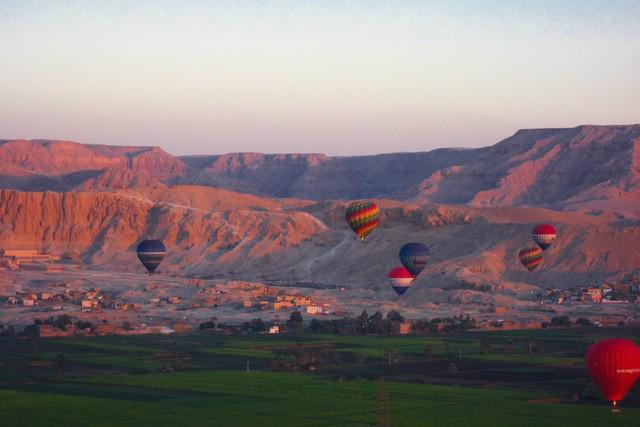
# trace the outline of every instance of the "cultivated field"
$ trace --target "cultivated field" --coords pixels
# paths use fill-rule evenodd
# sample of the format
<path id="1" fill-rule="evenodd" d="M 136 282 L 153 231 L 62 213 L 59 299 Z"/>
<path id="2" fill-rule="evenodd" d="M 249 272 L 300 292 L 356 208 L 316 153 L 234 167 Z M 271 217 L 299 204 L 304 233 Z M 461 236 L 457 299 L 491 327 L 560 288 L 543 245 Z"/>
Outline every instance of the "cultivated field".
<path id="1" fill-rule="evenodd" d="M 293 425 L 297 426 L 328 425 L 461 426 L 640 425 L 640 391 L 637 385 L 622 403 L 622 412 L 613 415 L 590 381 L 582 362 L 586 348 L 595 340 L 610 337 L 639 337 L 640 330 L 629 328 L 604 329 L 574 328 L 568 329 L 441 334 L 426 336 L 337 336 L 321 335 L 281 336 L 247 335 L 243 336 L 191 335 L 37 339 L 0 338 L 0 405 L 3 426 L 187 425 Z"/>

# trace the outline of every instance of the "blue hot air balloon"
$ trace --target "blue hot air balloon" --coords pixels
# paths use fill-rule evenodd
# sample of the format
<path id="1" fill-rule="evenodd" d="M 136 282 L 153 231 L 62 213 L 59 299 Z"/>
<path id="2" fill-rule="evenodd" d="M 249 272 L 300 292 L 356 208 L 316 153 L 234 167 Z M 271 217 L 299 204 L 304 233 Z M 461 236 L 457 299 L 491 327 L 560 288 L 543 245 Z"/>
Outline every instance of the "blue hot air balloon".
<path id="1" fill-rule="evenodd" d="M 403 265 L 414 277 L 418 276 L 427 264 L 430 251 L 428 247 L 421 243 L 411 242 L 402 246 L 399 253 L 400 260 Z"/>
<path id="2" fill-rule="evenodd" d="M 166 254 L 166 249 L 164 244 L 159 240 L 144 240 L 137 245 L 137 255 L 142 264 L 143 264 L 150 274 L 154 272 L 163 260 Z"/>

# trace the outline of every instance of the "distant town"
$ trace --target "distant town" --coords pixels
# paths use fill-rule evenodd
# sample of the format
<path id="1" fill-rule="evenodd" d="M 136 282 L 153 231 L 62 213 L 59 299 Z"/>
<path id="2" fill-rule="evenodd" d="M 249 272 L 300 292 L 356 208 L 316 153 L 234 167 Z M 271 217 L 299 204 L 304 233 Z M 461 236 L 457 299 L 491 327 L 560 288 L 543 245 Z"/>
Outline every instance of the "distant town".
<path id="1" fill-rule="evenodd" d="M 336 307 L 320 294 L 312 296 L 300 294 L 296 289 L 250 282 L 234 281 L 223 283 L 208 280 L 188 279 L 185 286 L 196 291 L 189 297 L 165 292 L 161 285 L 152 281 L 145 283 L 142 293 L 129 301 L 122 293 L 96 287 L 78 288 L 63 280 L 41 284 L 0 296 L 0 307 L 9 315 L 12 309 L 27 310 L 32 321 L 22 325 L 3 325 L 0 334 L 51 337 L 82 335 L 173 333 L 184 333 L 196 330 L 212 333 L 281 333 L 302 328 L 303 316 L 309 321 L 308 330 L 332 333 L 358 333 L 365 329 L 371 333 L 431 333 L 462 329 L 513 329 L 569 326 L 573 324 L 582 325 L 614 325 L 620 323 L 618 317 L 608 321 L 601 317 L 582 317 L 571 320 L 568 316 L 550 316 L 549 321 L 499 318 L 509 313 L 509 308 L 500 306 L 492 308 L 492 318 L 476 319 L 468 316 L 436 317 L 429 319 L 406 319 L 397 311 L 390 311 L 385 319 L 382 313 L 358 314 Z M 618 283 L 604 283 L 567 289 L 549 288 L 542 290 L 533 297 L 540 307 L 576 306 L 600 304 L 640 304 L 640 276 L 630 276 Z M 16 272 L 25 271 L 38 271 L 53 277 L 66 271 L 80 271 L 80 266 L 44 252 L 23 249 L 0 251 L 0 269 Z M 200 322 L 194 322 L 188 314 L 194 309 L 227 309 L 243 312 L 250 320 L 234 323 L 218 322 L 216 317 Z M 394 324 L 382 327 L 361 326 L 366 323 L 376 322 L 375 317 Z M 282 320 L 277 314 L 273 320 L 273 312 L 283 312 Z M 121 313 L 117 315 L 100 316 L 108 313 Z M 146 292 L 153 296 L 144 298 Z"/>

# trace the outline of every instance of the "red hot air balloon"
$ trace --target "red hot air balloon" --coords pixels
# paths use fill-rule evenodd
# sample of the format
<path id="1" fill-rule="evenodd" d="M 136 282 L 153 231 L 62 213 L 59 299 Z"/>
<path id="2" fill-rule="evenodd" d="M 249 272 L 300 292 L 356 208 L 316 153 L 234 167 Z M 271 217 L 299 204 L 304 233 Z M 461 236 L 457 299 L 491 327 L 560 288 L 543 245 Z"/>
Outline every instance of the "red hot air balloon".
<path id="1" fill-rule="evenodd" d="M 617 407 L 617 402 L 622 400 L 640 376 L 640 346 L 627 339 L 608 339 L 596 343 L 589 348 L 586 357 L 587 368 L 593 380 L 598 386 L 606 399 L 612 402 L 613 407 Z"/>
<path id="2" fill-rule="evenodd" d="M 532 238 L 541 249 L 545 250 L 556 240 L 557 234 L 556 228 L 549 224 L 538 224 L 532 231 Z"/>
<path id="3" fill-rule="evenodd" d="M 402 295 L 411 287 L 414 277 L 406 268 L 402 267 L 396 267 L 391 270 L 388 274 L 389 283 L 398 295 Z"/>

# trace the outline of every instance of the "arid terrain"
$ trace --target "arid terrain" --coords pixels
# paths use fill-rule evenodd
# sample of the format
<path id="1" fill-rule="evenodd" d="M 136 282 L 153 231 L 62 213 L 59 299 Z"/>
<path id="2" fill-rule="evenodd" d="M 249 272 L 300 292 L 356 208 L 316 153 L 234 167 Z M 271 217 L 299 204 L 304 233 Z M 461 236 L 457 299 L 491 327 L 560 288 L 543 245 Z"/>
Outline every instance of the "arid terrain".
<path id="1" fill-rule="evenodd" d="M 410 318 L 471 314 L 476 317 L 541 321 L 557 314 L 631 320 L 640 316 L 640 304 L 544 304 L 546 288 L 568 289 L 626 283 L 633 290 L 640 274 L 640 126 L 583 126 L 572 129 L 522 130 L 493 146 L 479 149 L 441 149 L 428 152 L 355 157 L 332 157 L 319 154 L 268 155 L 255 153 L 175 157 L 156 147 L 95 146 L 62 141 L 0 140 L 0 250 L 34 250 L 61 257 L 61 271 L 0 270 L 0 295 L 6 297 L 19 292 L 41 292 L 58 283 L 79 291 L 97 287 L 110 298 L 144 306 L 132 313 L 93 308 L 80 313 L 79 303 L 65 307 L 81 317 L 153 322 L 148 318 L 202 321 L 214 316 L 223 319 L 274 318 L 279 312 L 242 306 L 247 299 L 259 305 L 259 299 L 246 288 L 271 286 L 291 294 L 309 295 L 331 315 L 397 309 Z M 431 247 L 431 261 L 410 290 L 400 299 L 386 283 L 386 273 L 398 264 L 398 248 L 407 241 L 420 241 Z M 364 242 L 360 242 L 344 222 L 345 205 L 356 199 L 374 200 L 382 209 L 381 226 Z M 535 223 L 550 222 L 558 229 L 558 240 L 546 253 L 543 265 L 531 274 L 521 266 L 515 254 L 532 243 L 530 233 Z M 159 274 L 148 278 L 135 255 L 136 243 L 145 238 L 162 238 L 169 251 Z M 25 324 L 39 304 L 2 310 L 1 323 Z M 228 296 L 217 302 L 201 294 L 227 292 Z M 178 295 L 184 303 L 149 302 Z M 285 307 L 280 317 L 285 318 L 292 307 Z"/>

